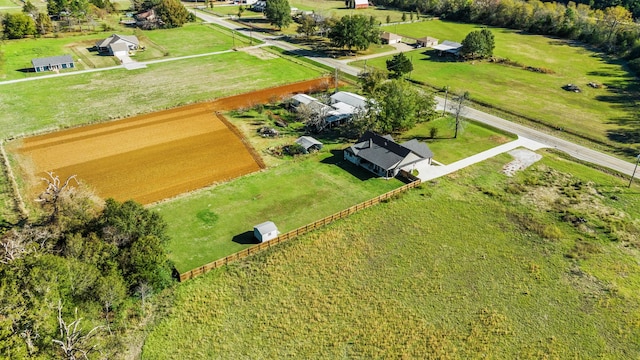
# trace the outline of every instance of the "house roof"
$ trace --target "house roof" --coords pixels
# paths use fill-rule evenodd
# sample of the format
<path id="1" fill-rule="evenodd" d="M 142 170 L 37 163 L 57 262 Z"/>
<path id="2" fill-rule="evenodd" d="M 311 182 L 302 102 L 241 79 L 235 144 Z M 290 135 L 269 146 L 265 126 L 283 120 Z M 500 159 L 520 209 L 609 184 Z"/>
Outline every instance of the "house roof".
<path id="1" fill-rule="evenodd" d="M 73 59 L 71 55 L 62 55 L 58 56 L 48 57 L 42 58 L 38 58 L 32 59 L 32 64 L 34 68 L 39 67 L 45 67 L 59 65 L 63 64 L 73 63 Z"/>
<path id="2" fill-rule="evenodd" d="M 401 40 L 402 38 L 401 36 L 393 33 L 388 32 L 384 32 L 381 34 L 381 38 L 385 40 Z"/>
<path id="3" fill-rule="evenodd" d="M 406 148 L 407 148 L 417 155 L 423 158 L 432 158 L 434 154 L 426 144 L 422 142 L 420 142 L 416 139 L 413 139 L 406 142 L 399 144 Z"/>
<path id="4" fill-rule="evenodd" d="M 320 145 L 320 148 L 323 144 L 321 142 L 312 137 L 306 136 L 302 136 L 294 141 L 303 147 L 307 150 L 313 146 L 316 145 Z"/>
<path id="5" fill-rule="evenodd" d="M 385 170 L 389 170 L 394 168 L 412 152 L 419 157 L 424 158 L 428 158 L 434 156 L 426 144 L 422 144 L 415 140 L 410 140 L 402 145 L 395 142 L 390 135 L 382 136 L 368 131 L 357 141 L 359 142 L 348 149 L 359 157 L 371 163 L 376 165 Z M 404 146 L 406 144 L 409 146 Z"/>
<path id="6" fill-rule="evenodd" d="M 367 0 L 355 0 L 354 3 L 355 6 L 362 5 L 367 5 L 368 7 L 369 1 Z"/>
<path id="7" fill-rule="evenodd" d="M 129 50 L 128 46 L 126 43 L 122 42 L 117 42 L 110 45 L 111 51 L 115 53 L 116 52 L 123 51 L 128 52 Z"/>
<path id="8" fill-rule="evenodd" d="M 440 44 L 433 46 L 433 49 L 454 53 L 456 53 L 462 46 L 462 44 L 455 42 L 447 40 L 445 40 Z"/>
<path id="9" fill-rule="evenodd" d="M 355 113 L 356 109 L 356 108 L 350 105 L 343 102 L 339 102 L 332 104 L 331 107 L 336 110 L 329 112 L 332 114 L 351 114 Z"/>
<path id="10" fill-rule="evenodd" d="M 260 224 L 253 226 L 255 227 L 253 228 L 258 230 L 260 234 L 266 234 L 275 231 L 277 231 L 277 228 L 274 222 L 270 221 L 267 221 Z"/>
<path id="11" fill-rule="evenodd" d="M 304 104 L 306 104 L 305 105 L 318 100 L 315 98 L 306 94 L 297 94 L 295 95 L 291 98 L 299 103 Z"/>
<path id="12" fill-rule="evenodd" d="M 133 35 L 122 35 L 114 34 L 109 37 L 103 40 L 96 42 L 96 46 L 100 48 L 105 48 L 115 43 L 124 41 L 125 42 L 133 44 L 137 46 L 139 45 L 139 41 L 137 37 Z"/>
<path id="13" fill-rule="evenodd" d="M 350 105 L 355 108 L 365 108 L 367 104 L 367 99 L 364 97 L 353 93 L 341 91 L 334 94 L 330 97 L 333 102 L 342 102 Z"/>

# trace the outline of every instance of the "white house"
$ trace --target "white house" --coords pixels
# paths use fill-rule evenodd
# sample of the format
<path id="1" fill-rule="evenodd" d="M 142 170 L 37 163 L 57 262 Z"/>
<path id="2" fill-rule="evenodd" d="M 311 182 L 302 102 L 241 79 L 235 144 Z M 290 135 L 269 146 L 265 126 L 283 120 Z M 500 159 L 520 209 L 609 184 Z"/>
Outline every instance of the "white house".
<path id="1" fill-rule="evenodd" d="M 254 234 L 255 238 L 261 242 L 265 242 L 273 239 L 278 236 L 279 232 L 274 222 L 270 221 L 265 222 L 254 226 Z"/>
<path id="2" fill-rule="evenodd" d="M 340 91 L 330 96 L 331 103 L 332 107 L 336 104 L 341 103 L 347 104 L 356 109 L 365 109 L 367 105 L 367 99 L 360 95 L 344 91 Z"/>
<path id="3" fill-rule="evenodd" d="M 130 51 L 138 50 L 139 46 L 139 41 L 137 37 L 132 35 L 123 35 L 113 34 L 113 35 L 103 40 L 96 42 L 95 46 L 100 53 L 106 53 L 110 55 L 119 57 L 124 55 L 128 55 Z"/>

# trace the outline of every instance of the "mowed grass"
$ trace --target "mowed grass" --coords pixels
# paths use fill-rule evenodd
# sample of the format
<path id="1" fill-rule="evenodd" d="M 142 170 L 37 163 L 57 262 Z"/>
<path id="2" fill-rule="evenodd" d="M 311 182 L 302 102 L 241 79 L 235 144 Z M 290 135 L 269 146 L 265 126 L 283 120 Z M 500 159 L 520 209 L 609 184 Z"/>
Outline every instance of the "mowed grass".
<path id="1" fill-rule="evenodd" d="M 169 225 L 168 233 L 171 238 L 168 248 L 171 258 L 180 272 L 184 272 L 231 254 L 254 244 L 253 226 L 268 220 L 274 221 L 282 233 L 292 230 L 394 189 L 402 185 L 401 181 L 372 178 L 372 174 L 343 161 L 341 152 L 325 152 L 307 156 L 280 166 L 193 194 L 185 198 L 173 200 L 155 207 Z"/>
<path id="2" fill-rule="evenodd" d="M 137 61 L 146 61 L 170 57 L 176 57 L 208 53 L 232 49 L 234 45 L 238 48 L 250 45 L 250 40 L 239 34 L 234 35 L 228 30 L 215 25 L 197 22 L 187 24 L 179 28 L 132 32 L 129 28 L 124 31 L 94 32 L 89 34 L 55 38 L 46 38 L 24 39 L 7 41 L 2 45 L 6 61 L 0 69 L 0 75 L 3 80 L 8 80 L 35 77 L 51 74 L 50 72 L 39 73 L 31 72 L 32 68 L 31 59 L 36 58 L 69 54 L 74 58 L 76 69 L 62 71 L 69 72 L 120 65 L 120 61 L 116 57 L 100 55 L 95 51 L 91 51 L 97 41 L 101 40 L 115 33 L 123 35 L 137 35 L 144 50 L 136 51 L 132 58 Z M 198 39 L 198 41 L 184 41 L 184 39 Z M 258 43 L 254 39 L 253 44 Z"/>
<path id="3" fill-rule="evenodd" d="M 314 78 L 320 75 L 317 70 L 297 65 L 284 58 L 262 60 L 243 52 L 233 52 L 224 54 L 152 64 L 148 68 L 131 71 L 120 69 L 10 84 L 0 85 L 0 111 L 3 115 L 0 121 L 0 137 L 4 138 L 46 130 L 79 125 L 102 120 L 122 118 L 249 91 Z"/>
<path id="4" fill-rule="evenodd" d="M 492 28 L 496 44 L 495 55 L 528 66 L 549 69 L 554 74 L 544 74 L 525 70 L 521 68 L 482 61 L 457 62 L 438 56 L 436 51 L 422 49 L 409 52 L 405 54 L 412 59 L 414 68 L 411 77 L 439 89 L 449 86 L 452 93 L 469 91 L 473 99 L 526 117 L 541 121 L 555 128 L 562 129 L 611 145 L 615 152 L 623 153 L 631 147 L 638 146 L 640 139 L 634 134 L 640 120 L 635 102 L 639 94 L 637 80 L 623 67 L 623 63 L 569 42 L 537 35 L 524 35 L 512 30 Z M 444 40 L 462 41 L 469 32 L 481 28 L 477 26 L 435 20 L 397 26 L 397 32 L 405 36 L 420 37 L 429 36 Z M 367 60 L 367 65 L 386 69 L 385 61 L 388 57 Z M 582 89 L 581 93 L 568 92 L 561 88 L 568 83 L 576 84 Z M 586 86 L 590 82 L 603 84 L 604 88 L 596 89 Z M 354 65 L 363 66 L 365 62 L 359 61 Z"/>
<path id="5" fill-rule="evenodd" d="M 291 6 L 306 11 L 313 11 L 324 16 L 341 18 L 346 15 L 363 15 L 367 17 L 374 16 L 379 23 L 385 23 L 388 15 L 390 18 L 391 22 L 401 22 L 403 12 L 397 10 L 374 7 L 370 7 L 365 9 L 353 9 L 347 8 L 344 1 L 332 0 L 292 0 L 290 2 Z M 407 20 L 409 19 L 409 15 L 407 13 Z"/>
<path id="6" fill-rule="evenodd" d="M 543 151 L 545 159 L 511 180 L 498 172 L 512 158 L 505 154 L 404 194 L 397 199 L 360 212 L 347 219 L 237 263 L 179 285 L 171 313 L 149 334 L 142 352 L 145 359 L 220 358 L 443 358 L 461 359 L 476 358 L 592 358 L 625 359 L 640 357 L 640 300 L 637 290 L 640 280 L 638 242 L 610 241 L 601 229 L 591 233 L 538 209 L 545 197 L 533 195 L 554 185 L 530 181 L 549 171 L 566 178 L 567 183 L 588 182 L 602 194 L 583 192 L 586 197 L 571 206 L 580 207 L 582 200 L 612 212 L 622 213 L 638 222 L 638 187 L 628 190 L 625 182 Z M 543 237 L 520 219 L 524 211 L 546 217 L 546 225 L 558 227 L 560 235 L 552 239 Z M 517 183 L 525 187 L 523 194 L 508 192 Z M 503 191 L 491 195 L 490 188 Z M 590 216 L 584 226 L 592 226 Z M 563 171 L 576 172 L 575 178 Z"/>

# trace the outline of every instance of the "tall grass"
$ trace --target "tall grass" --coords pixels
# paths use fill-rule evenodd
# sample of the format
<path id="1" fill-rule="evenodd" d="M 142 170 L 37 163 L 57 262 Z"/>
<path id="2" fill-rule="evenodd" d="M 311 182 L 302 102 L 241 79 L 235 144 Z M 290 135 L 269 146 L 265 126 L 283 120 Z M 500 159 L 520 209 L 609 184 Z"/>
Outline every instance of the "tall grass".
<path id="1" fill-rule="evenodd" d="M 174 311 L 150 333 L 142 353 L 145 359 L 212 358 L 244 357 L 249 358 L 481 358 L 634 358 L 640 356 L 639 336 L 640 298 L 635 290 L 640 278 L 637 245 L 614 241 L 605 232 L 594 234 L 556 218 L 557 210 L 540 211 L 540 205 L 556 206 L 541 192 L 547 188 L 558 190 L 583 178 L 591 178 L 594 191 L 581 191 L 581 202 L 628 214 L 622 204 L 638 206 L 637 188 L 627 190 L 623 181 L 545 153 L 544 161 L 510 179 L 498 172 L 511 158 L 505 154 L 403 195 L 400 199 L 363 211 L 348 219 L 254 257 L 181 285 L 177 290 Z M 561 235 L 551 240 L 528 228 L 515 213 L 530 214 L 542 224 L 559 228 Z M 591 244 L 585 259 L 568 256 L 585 243 Z M 559 179 L 548 183 L 527 180 L 542 177 L 550 168 Z M 600 195 L 614 190 L 618 199 L 612 203 Z M 520 184 L 521 194 L 505 191 L 511 184 Z M 482 191 L 491 188 L 503 190 L 494 194 Z M 574 199 L 563 194 L 560 199 Z M 576 176 L 564 172 L 570 169 Z"/>

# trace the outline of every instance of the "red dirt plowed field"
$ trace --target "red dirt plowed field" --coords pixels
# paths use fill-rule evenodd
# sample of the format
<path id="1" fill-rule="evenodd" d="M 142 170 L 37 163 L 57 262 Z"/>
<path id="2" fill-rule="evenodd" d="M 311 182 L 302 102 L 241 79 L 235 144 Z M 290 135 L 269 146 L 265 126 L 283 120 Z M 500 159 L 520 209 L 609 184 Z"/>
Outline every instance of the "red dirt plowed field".
<path id="1" fill-rule="evenodd" d="M 22 163 L 23 171 L 32 179 L 43 175 L 47 171 L 52 171 L 62 179 L 75 174 L 79 180 L 87 183 L 103 198 L 111 197 L 120 201 L 130 199 L 147 204 L 256 171 L 265 166 L 260 158 L 235 128 L 217 116 L 216 111 L 247 107 L 298 92 L 306 92 L 327 87 L 328 80 L 323 78 L 216 100 L 208 103 L 196 104 L 121 120 L 76 128 L 24 139 L 19 143 L 17 152 Z M 28 191 L 33 194 L 44 188 Z"/>

